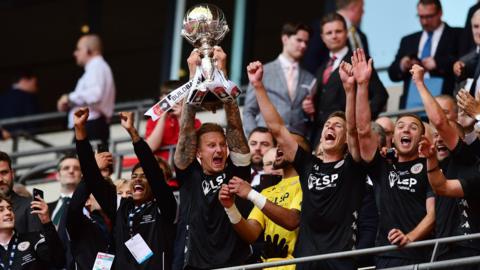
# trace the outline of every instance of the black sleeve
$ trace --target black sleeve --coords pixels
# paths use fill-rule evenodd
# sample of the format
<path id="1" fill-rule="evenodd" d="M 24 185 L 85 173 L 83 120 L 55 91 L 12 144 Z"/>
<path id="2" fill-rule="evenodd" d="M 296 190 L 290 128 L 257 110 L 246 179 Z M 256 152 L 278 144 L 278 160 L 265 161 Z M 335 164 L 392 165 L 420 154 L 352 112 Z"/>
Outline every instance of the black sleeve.
<path id="1" fill-rule="evenodd" d="M 475 149 L 472 149 L 472 145 L 476 144 L 477 147 L 480 146 L 480 143 L 478 139 L 477 139 L 469 146 L 465 143 L 459 138 L 458 142 L 455 148 L 451 151 L 452 157 L 453 158 L 454 158 L 457 163 L 468 166 L 476 164 L 479 159 L 475 152 Z"/>
<path id="2" fill-rule="evenodd" d="M 477 163 L 477 165 L 474 170 L 471 171 L 473 172 L 469 177 L 461 178 L 459 180 L 461 185 L 464 193 L 464 198 L 469 199 L 477 199 L 480 192 L 480 167 Z"/>
<path id="3" fill-rule="evenodd" d="M 480 158 L 480 141 L 477 137 L 473 143 L 469 145 L 469 149 L 474 153 L 477 158 Z"/>
<path id="4" fill-rule="evenodd" d="M 172 191 L 165 181 L 163 173 L 153 153 L 147 143 L 143 139 L 133 144 L 135 153 L 137 156 L 148 181 L 154 196 L 158 203 L 161 213 L 165 218 L 173 223 L 175 219 L 176 215 L 176 210 L 177 204 L 174 196 Z"/>
<path id="5" fill-rule="evenodd" d="M 401 71 L 400 66 L 400 62 L 403 57 L 415 52 L 410 52 L 410 54 L 407 50 L 408 46 L 406 37 L 403 37 L 400 44 L 399 50 L 398 50 L 394 60 L 391 64 L 388 69 L 389 78 L 393 81 L 396 82 L 401 81 L 410 76 L 409 72 L 408 71 L 404 72 Z"/>
<path id="6" fill-rule="evenodd" d="M 80 233 L 84 227 L 86 222 L 87 217 L 83 213 L 83 209 L 87 200 L 90 196 L 90 192 L 87 187 L 84 181 L 81 181 L 77 187 L 74 192 L 68 208 L 66 223 L 66 227 L 69 233 L 69 235 L 72 241 L 79 238 Z"/>
<path id="7" fill-rule="evenodd" d="M 293 162 L 293 166 L 297 172 L 299 176 L 299 178 L 301 182 L 307 179 L 307 174 L 309 173 L 311 164 L 311 154 L 307 153 L 304 149 L 299 146 L 297 148 L 297 152 L 295 153 L 295 157 Z"/>
<path id="8" fill-rule="evenodd" d="M 96 162 L 92 148 L 88 140 L 76 140 L 76 148 L 80 163 L 83 176 L 83 181 L 85 182 L 86 186 L 93 194 L 103 210 L 111 220 L 115 220 L 117 205 L 117 199 L 116 188 L 105 180 L 101 174 L 101 173 Z"/>
<path id="9" fill-rule="evenodd" d="M 52 222 L 50 222 L 42 225 L 42 232 L 45 238 L 40 240 L 35 251 L 38 257 L 43 261 L 47 263 L 52 266 L 59 268 L 65 267 L 66 262 L 65 249 L 54 226 Z"/>
<path id="10" fill-rule="evenodd" d="M 382 174 L 386 165 L 386 159 L 381 155 L 379 151 L 376 151 L 374 158 L 368 163 L 364 164 L 368 175 L 372 181 L 372 182 L 377 183 L 381 180 L 382 176 Z"/>
<path id="11" fill-rule="evenodd" d="M 384 110 L 389 96 L 384 85 L 380 80 L 376 71 L 374 69 L 369 85 L 369 99 L 372 117 L 372 119 L 377 118 L 380 113 Z"/>

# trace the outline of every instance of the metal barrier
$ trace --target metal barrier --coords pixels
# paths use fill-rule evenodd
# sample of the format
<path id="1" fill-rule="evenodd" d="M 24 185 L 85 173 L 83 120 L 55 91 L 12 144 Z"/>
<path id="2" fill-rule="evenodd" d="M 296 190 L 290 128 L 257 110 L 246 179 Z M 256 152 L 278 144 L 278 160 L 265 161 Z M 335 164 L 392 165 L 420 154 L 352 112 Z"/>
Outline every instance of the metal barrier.
<path id="1" fill-rule="evenodd" d="M 66 119 L 68 113 L 62 112 L 50 112 L 46 113 L 5 119 L 0 119 L 0 127 L 4 128 L 12 125 L 31 124 L 42 122 L 56 120 L 61 120 Z M 135 125 L 138 129 L 145 109 L 153 105 L 155 100 L 151 99 L 144 99 L 135 101 L 119 103 L 115 105 L 114 111 L 117 112 L 128 110 L 133 110 L 135 114 Z M 40 139 L 30 132 L 22 130 L 14 133 L 12 137 L 12 153 L 18 152 L 18 147 L 19 139 L 22 138 L 32 141 L 44 147 L 52 146 L 50 144 Z M 17 157 L 12 157 L 12 161 L 15 163 Z"/>
<path id="2" fill-rule="evenodd" d="M 399 249 L 399 247 L 395 245 L 391 245 L 387 246 L 383 246 L 371 248 L 347 251 L 324 254 L 271 262 L 251 264 L 247 265 L 223 268 L 218 268 L 222 270 L 235 270 L 258 269 L 288 265 L 310 262 L 330 259 L 334 259 L 368 255 L 376 254 Z M 472 264 L 476 263 L 480 264 L 480 256 L 469 257 L 442 261 L 433 262 L 433 260 L 436 256 L 436 249 L 439 244 L 459 242 L 460 241 L 476 239 L 480 239 L 480 233 L 475 234 L 456 236 L 413 242 L 406 245 L 403 249 L 429 246 L 433 245 L 435 246 L 431 262 L 414 265 L 410 265 L 392 268 L 388 269 L 429 269 L 437 269 L 441 267 L 450 267 L 454 266 Z"/>

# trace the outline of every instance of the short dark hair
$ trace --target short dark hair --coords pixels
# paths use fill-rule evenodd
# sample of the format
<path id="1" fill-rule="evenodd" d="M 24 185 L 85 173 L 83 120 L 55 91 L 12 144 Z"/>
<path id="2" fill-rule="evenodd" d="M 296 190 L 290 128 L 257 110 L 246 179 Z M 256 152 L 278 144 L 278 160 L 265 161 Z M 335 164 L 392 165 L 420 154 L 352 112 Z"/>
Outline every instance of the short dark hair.
<path id="1" fill-rule="evenodd" d="M 336 111 L 332 113 L 327 117 L 327 120 L 334 117 L 338 117 L 344 120 L 345 122 L 346 120 L 346 116 L 344 112 L 342 111 Z"/>
<path id="2" fill-rule="evenodd" d="M 8 154 L 2 151 L 0 151 L 0 161 L 2 161 L 7 162 L 10 169 L 12 169 L 12 163 L 11 159 Z"/>
<path id="3" fill-rule="evenodd" d="M 36 78 L 37 76 L 33 69 L 30 67 L 21 67 L 14 71 L 14 74 L 12 78 L 12 82 L 15 83 L 19 82 L 22 79 L 29 79 Z"/>
<path id="4" fill-rule="evenodd" d="M 419 116 L 413 113 L 406 113 L 399 115 L 395 123 L 395 124 L 401 119 L 406 117 L 410 117 L 414 118 L 420 123 L 421 133 L 422 135 L 425 134 L 425 126 L 423 122 Z"/>
<path id="5" fill-rule="evenodd" d="M 66 153 L 65 155 L 60 158 L 57 164 L 57 171 L 60 171 L 61 169 L 61 167 L 60 167 L 63 161 L 67 159 L 77 159 L 78 161 L 78 158 L 75 153 Z"/>
<path id="6" fill-rule="evenodd" d="M 137 169 L 141 168 L 141 164 L 142 163 L 138 162 L 132 167 L 131 174 L 133 174 Z"/>
<path id="7" fill-rule="evenodd" d="M 5 195 L 1 193 L 0 194 L 0 202 L 5 201 L 11 206 L 13 207 L 13 205 L 11 199 L 9 198 Z"/>
<path id="8" fill-rule="evenodd" d="M 346 7 L 352 3 L 360 1 L 361 0 L 336 0 L 335 2 L 337 10 L 340 10 Z"/>
<path id="9" fill-rule="evenodd" d="M 179 80 L 168 80 L 161 84 L 160 89 L 160 96 L 166 95 L 183 85 L 183 82 Z"/>
<path id="10" fill-rule="evenodd" d="M 223 128 L 219 125 L 215 123 L 203 123 L 200 127 L 196 132 L 197 141 L 197 145 L 199 145 L 200 141 L 200 138 L 203 134 L 211 132 L 216 132 L 222 134 L 225 138 L 225 133 Z"/>
<path id="11" fill-rule="evenodd" d="M 321 21 L 320 26 L 321 33 L 323 33 L 323 26 L 328 23 L 336 21 L 340 21 L 343 25 L 345 30 L 347 29 L 347 25 L 345 20 L 344 17 L 337 13 L 329 13 L 323 17 Z"/>
<path id="12" fill-rule="evenodd" d="M 310 36 L 311 34 L 311 28 L 307 25 L 303 23 L 298 23 L 286 22 L 282 27 L 281 36 L 286 35 L 289 37 L 298 33 L 298 31 L 302 30 L 308 32 Z"/>
<path id="13" fill-rule="evenodd" d="M 275 147 L 277 144 L 276 140 L 275 138 L 269 129 L 265 127 L 261 127 L 261 126 L 253 129 L 250 133 L 248 137 L 249 140 L 253 134 L 254 133 L 258 132 L 259 133 L 269 133 L 271 135 L 273 144 Z"/>
<path id="14" fill-rule="evenodd" d="M 417 6 L 421 4 L 422 5 L 432 5 L 432 4 L 436 6 L 437 10 L 438 11 L 442 11 L 442 6 L 440 0 L 419 0 L 418 4 L 417 5 Z"/>

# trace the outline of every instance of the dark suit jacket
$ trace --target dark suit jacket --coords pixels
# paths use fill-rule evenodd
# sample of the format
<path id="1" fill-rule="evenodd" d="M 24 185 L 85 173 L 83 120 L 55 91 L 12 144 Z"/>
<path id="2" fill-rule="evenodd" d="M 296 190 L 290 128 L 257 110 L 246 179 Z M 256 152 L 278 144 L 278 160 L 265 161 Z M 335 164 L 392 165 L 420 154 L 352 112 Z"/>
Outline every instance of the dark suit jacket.
<path id="1" fill-rule="evenodd" d="M 480 9 L 480 3 L 478 3 L 474 5 L 469 9 L 466 21 L 461 40 L 459 53 L 462 55 L 466 54 L 470 51 L 476 47 L 476 45 L 473 39 L 473 36 L 471 26 L 471 20 L 474 13 L 479 9 Z"/>
<path id="2" fill-rule="evenodd" d="M 329 50 L 324 43 L 321 38 L 320 20 L 316 20 L 312 26 L 312 32 L 307 49 L 304 56 L 302 66 L 307 70 L 313 74 L 319 69 L 321 65 L 324 61 L 328 61 L 329 57 Z M 367 37 L 361 30 L 362 29 L 357 28 L 357 33 L 359 34 L 362 44 L 367 55 L 370 55 L 369 51 L 369 47 Z M 347 39 L 347 44 L 351 50 L 350 45 Z"/>
<path id="3" fill-rule="evenodd" d="M 74 259 L 72 255 L 70 241 L 68 235 L 67 236 L 66 226 L 68 211 L 68 206 L 63 213 L 60 219 L 57 230 L 58 233 L 61 241 L 65 248 L 66 254 L 66 268 L 64 269 L 70 270 L 74 270 L 75 268 L 75 263 Z M 53 220 L 53 212 L 59 201 L 60 200 L 55 201 L 47 204 L 49 209 L 52 220 Z"/>
<path id="4" fill-rule="evenodd" d="M 323 86 L 323 73 L 327 65 L 328 61 L 326 61 L 321 66 L 317 73 L 317 84 L 318 86 L 316 94 L 314 98 L 315 112 L 315 122 L 314 129 L 317 133 L 312 136 L 312 143 L 318 143 L 319 135 L 328 116 L 335 111 L 345 111 L 346 101 L 345 93 L 339 73 L 339 69 L 337 68 L 332 72 L 327 83 Z M 374 69 L 369 86 L 369 96 L 372 119 L 376 118 L 380 112 L 382 112 L 386 104 L 388 98 L 388 94 L 384 86 L 380 80 L 376 71 Z M 350 50 L 343 59 L 345 61 L 351 63 L 350 59 L 353 53 Z"/>
<path id="5" fill-rule="evenodd" d="M 445 22 L 445 27 L 439 42 L 434 57 L 437 67 L 429 73 L 435 77 L 440 77 L 444 79 L 442 90 L 442 94 L 447 94 L 452 95 L 455 81 L 453 71 L 453 63 L 457 60 L 459 51 L 459 42 L 462 30 L 459 28 L 455 28 L 449 27 Z M 422 31 L 420 31 L 402 38 L 399 49 L 394 60 L 388 69 L 388 73 L 391 80 L 396 82 L 399 81 L 404 81 L 404 91 L 401 97 L 400 104 L 400 109 L 405 108 L 407 96 L 408 96 L 408 88 L 411 78 L 409 71 L 402 72 L 400 68 L 400 61 L 405 56 L 418 55 L 418 49 L 422 33 Z"/>

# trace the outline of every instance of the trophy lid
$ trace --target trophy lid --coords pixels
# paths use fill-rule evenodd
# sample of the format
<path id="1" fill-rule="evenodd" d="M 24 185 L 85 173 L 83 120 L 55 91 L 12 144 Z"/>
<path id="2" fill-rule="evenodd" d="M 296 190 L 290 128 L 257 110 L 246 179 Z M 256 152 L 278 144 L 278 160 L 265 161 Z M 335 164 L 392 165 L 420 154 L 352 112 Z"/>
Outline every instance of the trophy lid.
<path id="1" fill-rule="evenodd" d="M 224 36 L 229 30 L 225 16 L 222 10 L 213 4 L 205 4 L 199 4 L 192 7 L 187 11 L 184 17 L 182 35 L 196 47 L 200 47 L 200 40 L 207 40 L 214 45 L 219 43 L 223 38 Z"/>

